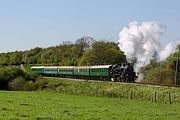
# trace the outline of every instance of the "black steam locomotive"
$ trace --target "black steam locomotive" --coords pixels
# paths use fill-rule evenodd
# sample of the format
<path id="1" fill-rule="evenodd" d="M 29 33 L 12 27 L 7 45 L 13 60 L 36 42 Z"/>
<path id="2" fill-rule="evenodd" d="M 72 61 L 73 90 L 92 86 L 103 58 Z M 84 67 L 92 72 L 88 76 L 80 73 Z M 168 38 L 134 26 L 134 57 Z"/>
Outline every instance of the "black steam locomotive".
<path id="1" fill-rule="evenodd" d="M 126 82 L 135 82 L 135 80 L 137 77 L 135 71 L 134 73 L 134 69 L 133 66 L 128 63 L 129 64 L 120 64 L 112 65 L 110 69 L 111 81 Z"/>

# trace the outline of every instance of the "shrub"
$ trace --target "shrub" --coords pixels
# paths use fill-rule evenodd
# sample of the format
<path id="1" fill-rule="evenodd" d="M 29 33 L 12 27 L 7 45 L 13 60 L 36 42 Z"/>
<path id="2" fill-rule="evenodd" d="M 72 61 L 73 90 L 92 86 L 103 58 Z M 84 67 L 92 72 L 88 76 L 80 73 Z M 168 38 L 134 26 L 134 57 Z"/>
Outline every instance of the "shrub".
<path id="1" fill-rule="evenodd" d="M 34 73 L 30 72 L 32 71 L 27 71 L 24 77 L 25 79 L 29 81 L 30 80 L 35 81 L 37 79 L 38 75 Z"/>
<path id="2" fill-rule="evenodd" d="M 35 87 L 33 81 L 27 81 L 24 86 L 24 90 L 29 91 L 35 90 Z"/>
<path id="3" fill-rule="evenodd" d="M 141 71 L 143 71 L 144 74 L 145 72 L 145 78 L 144 82 L 151 83 L 159 84 L 168 85 L 174 85 L 174 81 L 175 69 L 173 65 L 173 61 L 171 60 L 168 60 L 160 62 L 155 62 L 148 65 L 144 67 Z"/>
<path id="4" fill-rule="evenodd" d="M 9 89 L 14 90 L 23 90 L 24 88 L 25 83 L 25 79 L 22 77 L 18 77 L 16 78 L 10 82 L 9 83 L 8 87 L 9 85 Z"/>
<path id="5" fill-rule="evenodd" d="M 9 66 L 7 67 L 0 67 L 0 89 L 6 90 L 10 89 L 11 90 L 23 90 L 23 89 L 22 85 L 26 83 L 26 81 L 32 81 L 32 82 L 28 82 L 26 86 L 24 87 L 27 87 L 27 90 L 31 89 L 35 89 L 31 87 L 32 83 L 36 81 L 38 79 L 38 75 L 33 73 L 30 71 L 24 71 L 20 68 L 16 66 Z"/>
<path id="6" fill-rule="evenodd" d="M 21 69 L 18 67 L 12 66 L 14 67 L 10 66 L 12 67 L 1 67 L 0 70 L 0 89 L 8 89 L 8 83 L 14 79 L 18 77 L 24 77 L 25 76 L 25 72 Z"/>
<path id="7" fill-rule="evenodd" d="M 39 78 L 34 82 L 34 86 L 35 90 L 42 89 L 43 87 L 46 83 L 46 82 L 43 78 Z"/>
<path id="8" fill-rule="evenodd" d="M 6 89 L 7 85 L 9 81 L 9 77 L 8 79 L 9 76 L 6 71 L 2 68 L 0 68 L 0 89 Z"/>
<path id="9" fill-rule="evenodd" d="M 10 75 L 11 73 L 11 77 L 13 77 L 11 79 L 15 78 L 20 76 L 24 77 L 25 76 L 25 72 L 20 68 L 15 66 L 13 66 L 5 68 Z"/>

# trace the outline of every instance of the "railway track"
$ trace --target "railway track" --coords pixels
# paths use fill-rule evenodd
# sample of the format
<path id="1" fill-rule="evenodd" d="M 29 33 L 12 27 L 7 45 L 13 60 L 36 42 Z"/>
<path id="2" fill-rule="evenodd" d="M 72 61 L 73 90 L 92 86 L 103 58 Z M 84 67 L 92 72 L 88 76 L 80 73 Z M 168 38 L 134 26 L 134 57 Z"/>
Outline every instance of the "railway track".
<path id="1" fill-rule="evenodd" d="M 159 84 L 147 83 L 139 82 L 135 82 L 135 84 L 147 85 L 148 87 L 148 85 L 151 86 L 164 87 L 171 87 L 180 88 L 180 86 L 176 85 L 163 85 Z"/>

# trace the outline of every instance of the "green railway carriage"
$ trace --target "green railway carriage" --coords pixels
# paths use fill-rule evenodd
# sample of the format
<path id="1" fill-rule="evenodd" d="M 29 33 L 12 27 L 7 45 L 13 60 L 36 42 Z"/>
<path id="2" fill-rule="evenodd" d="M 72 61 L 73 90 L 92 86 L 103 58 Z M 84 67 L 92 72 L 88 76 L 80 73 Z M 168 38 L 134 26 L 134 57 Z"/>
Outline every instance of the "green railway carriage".
<path id="1" fill-rule="evenodd" d="M 90 76 L 90 67 L 88 66 L 77 66 L 79 67 L 74 67 L 74 76 Z"/>
<path id="2" fill-rule="evenodd" d="M 58 74 L 58 67 L 54 66 L 47 66 L 49 67 L 44 67 L 44 74 L 51 74 L 55 75 Z"/>
<path id="3" fill-rule="evenodd" d="M 90 69 L 90 76 L 101 77 L 109 77 L 110 76 L 109 69 L 111 65 L 103 65 L 101 66 L 91 66 Z"/>
<path id="4" fill-rule="evenodd" d="M 44 74 L 44 66 L 32 66 L 31 68 L 32 72 L 39 74 Z"/>
<path id="5" fill-rule="evenodd" d="M 58 75 L 74 75 L 74 66 L 59 66 L 58 69 Z"/>

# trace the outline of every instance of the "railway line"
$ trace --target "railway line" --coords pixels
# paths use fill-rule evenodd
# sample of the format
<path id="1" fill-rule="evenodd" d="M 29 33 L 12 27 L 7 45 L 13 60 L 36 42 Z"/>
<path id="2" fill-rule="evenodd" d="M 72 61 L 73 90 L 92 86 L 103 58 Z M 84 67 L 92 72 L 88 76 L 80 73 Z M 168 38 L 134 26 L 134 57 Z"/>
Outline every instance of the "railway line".
<path id="1" fill-rule="evenodd" d="M 180 86 L 170 85 L 165 85 L 149 83 L 140 82 L 136 82 L 135 80 L 136 78 L 135 73 L 133 67 L 129 64 L 116 64 L 114 65 L 110 65 L 92 66 L 35 66 L 31 67 L 32 72 L 39 74 L 43 76 L 60 77 L 64 79 L 80 81 L 87 81 L 96 82 L 111 81 L 124 84 L 133 84 L 150 86 L 163 87 L 173 87 L 180 88 Z"/>

